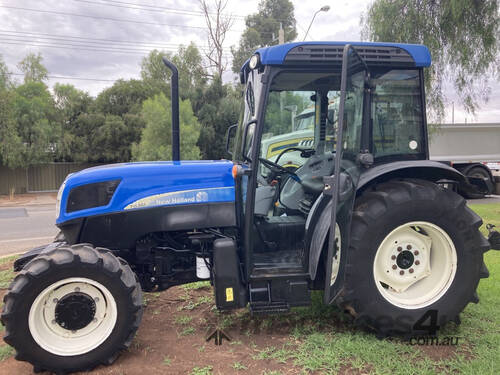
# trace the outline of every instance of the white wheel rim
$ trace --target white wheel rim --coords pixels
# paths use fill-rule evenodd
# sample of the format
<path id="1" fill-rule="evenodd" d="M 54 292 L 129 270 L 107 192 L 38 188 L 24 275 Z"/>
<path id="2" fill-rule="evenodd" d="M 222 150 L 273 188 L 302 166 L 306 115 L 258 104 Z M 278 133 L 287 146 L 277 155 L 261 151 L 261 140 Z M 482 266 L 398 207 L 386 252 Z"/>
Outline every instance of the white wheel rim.
<path id="1" fill-rule="evenodd" d="M 373 272 L 376 286 L 383 297 L 392 304 L 405 309 L 416 309 L 431 305 L 442 297 L 450 287 L 455 277 L 457 266 L 457 257 L 454 243 L 445 231 L 436 225 L 428 222 L 414 221 L 400 226 L 389 233 L 381 243 L 375 256 L 373 267 Z"/>
<path id="2" fill-rule="evenodd" d="M 337 278 L 340 267 L 341 247 L 341 236 L 340 229 L 338 223 L 336 223 L 335 234 L 335 244 L 336 250 L 332 260 L 332 265 L 330 281 L 330 286 L 334 285 L 335 282 Z"/>
<path id="3" fill-rule="evenodd" d="M 31 335 L 37 344 L 46 351 L 61 356 L 73 356 L 87 353 L 99 346 L 109 337 L 116 323 L 117 317 L 117 308 L 115 300 L 107 288 L 98 282 L 87 278 L 67 278 L 52 284 L 46 288 L 37 296 L 30 309 L 28 321 Z M 62 327 L 56 320 L 56 304 L 64 297 L 73 292 L 79 292 L 85 294 L 94 300 L 95 306 L 95 312 L 92 321 L 83 328 L 71 331 Z"/>

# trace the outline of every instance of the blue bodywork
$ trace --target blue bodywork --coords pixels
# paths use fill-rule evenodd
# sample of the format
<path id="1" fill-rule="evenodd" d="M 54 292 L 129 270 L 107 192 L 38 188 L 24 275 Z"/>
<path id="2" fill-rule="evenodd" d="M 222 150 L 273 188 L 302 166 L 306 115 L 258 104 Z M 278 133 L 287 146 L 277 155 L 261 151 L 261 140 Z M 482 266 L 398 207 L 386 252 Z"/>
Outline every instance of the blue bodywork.
<path id="1" fill-rule="evenodd" d="M 376 46 L 397 47 L 406 51 L 411 55 L 415 62 L 415 67 L 428 67 L 431 63 L 431 58 L 430 53 L 427 47 L 423 45 L 410 44 L 371 42 L 364 42 L 320 41 L 316 41 L 314 42 L 299 42 L 283 44 L 274 46 L 261 48 L 256 51 L 260 56 L 260 60 L 263 65 L 282 65 L 289 51 L 298 46 L 312 45 L 343 46 L 350 44 L 355 47 L 358 46 Z M 243 66 L 242 71 L 246 69 L 248 63 L 248 59 Z"/>
<path id="2" fill-rule="evenodd" d="M 126 163 L 108 165 L 86 169 L 70 175 L 65 181 L 62 194 L 59 216 L 56 222 L 58 224 L 77 218 L 120 212 L 126 210 L 136 210 L 159 206 L 203 203 L 230 202 L 235 201 L 234 182 L 231 171 L 233 166 L 233 162 L 208 160 L 206 161 L 150 162 Z M 66 208 L 69 193 L 73 188 L 83 185 L 113 180 L 121 180 L 108 205 L 67 213 Z"/>

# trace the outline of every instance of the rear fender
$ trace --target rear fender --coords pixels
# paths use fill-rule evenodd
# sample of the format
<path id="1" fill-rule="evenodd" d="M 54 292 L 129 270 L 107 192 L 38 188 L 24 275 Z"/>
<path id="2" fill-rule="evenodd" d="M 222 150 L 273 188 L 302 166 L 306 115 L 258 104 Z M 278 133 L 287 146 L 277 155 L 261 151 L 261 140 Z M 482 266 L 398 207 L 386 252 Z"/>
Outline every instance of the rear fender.
<path id="1" fill-rule="evenodd" d="M 414 178 L 437 182 L 441 180 L 447 180 L 456 181 L 461 189 L 475 189 L 468 180 L 466 176 L 450 166 L 439 162 L 426 160 L 421 160 L 417 161 L 407 161 L 395 162 L 379 165 L 366 170 L 361 174 L 357 189 L 357 196 L 368 188 L 376 184 L 397 178 Z M 329 197 L 325 196 L 321 194 L 310 211 L 306 225 L 306 244 L 309 248 L 309 272 L 311 280 L 315 280 L 318 273 L 318 267 L 330 226 L 330 213 L 331 205 Z M 347 250 L 342 249 L 342 255 Z"/>

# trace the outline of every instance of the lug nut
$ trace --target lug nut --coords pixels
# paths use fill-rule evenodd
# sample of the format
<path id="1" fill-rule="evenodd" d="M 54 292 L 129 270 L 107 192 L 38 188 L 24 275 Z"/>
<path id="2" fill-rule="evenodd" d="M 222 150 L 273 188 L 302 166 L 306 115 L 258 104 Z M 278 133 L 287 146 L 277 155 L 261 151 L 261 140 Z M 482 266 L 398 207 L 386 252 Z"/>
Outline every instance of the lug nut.
<path id="1" fill-rule="evenodd" d="M 413 267 L 412 269 L 411 267 L 409 270 L 409 273 L 413 273 L 414 271 Z"/>
<path id="2" fill-rule="evenodd" d="M 396 258 L 395 254 L 394 256 L 393 254 L 391 257 L 392 260 L 395 260 Z"/>
<path id="3" fill-rule="evenodd" d="M 412 248 L 412 246 L 411 245 L 407 245 L 406 249 L 407 247 L 407 250 L 411 250 Z"/>
<path id="4" fill-rule="evenodd" d="M 51 321 L 52 324 L 56 324 L 56 320 L 55 319 Z"/>
<path id="5" fill-rule="evenodd" d="M 404 275 L 404 271 L 402 269 L 400 272 L 400 275 Z"/>
<path id="6" fill-rule="evenodd" d="M 394 269 L 397 269 L 397 265 L 394 265 L 393 264 L 392 269 L 396 270 Z"/>
<path id="7" fill-rule="evenodd" d="M 418 261 L 417 259 L 415 262 L 416 265 L 419 265 L 420 263 L 419 259 Z"/>
<path id="8" fill-rule="evenodd" d="M 80 292 L 80 288 L 79 287 L 75 287 L 74 291 L 76 292 Z"/>
<path id="9" fill-rule="evenodd" d="M 400 245 L 397 249 L 398 252 L 401 252 L 402 251 L 402 247 Z"/>
<path id="10" fill-rule="evenodd" d="M 94 300 L 96 303 L 99 302 L 99 298 L 97 297 L 95 297 Z"/>
<path id="11" fill-rule="evenodd" d="M 414 255 L 419 255 L 419 251 L 417 250 L 415 250 L 414 253 Z"/>
<path id="12" fill-rule="evenodd" d="M 53 301 L 53 303 L 58 303 L 58 299 L 56 298 L 54 298 Z"/>
<path id="13" fill-rule="evenodd" d="M 93 318 L 93 322 L 96 323 L 97 322 L 97 318 Z"/>

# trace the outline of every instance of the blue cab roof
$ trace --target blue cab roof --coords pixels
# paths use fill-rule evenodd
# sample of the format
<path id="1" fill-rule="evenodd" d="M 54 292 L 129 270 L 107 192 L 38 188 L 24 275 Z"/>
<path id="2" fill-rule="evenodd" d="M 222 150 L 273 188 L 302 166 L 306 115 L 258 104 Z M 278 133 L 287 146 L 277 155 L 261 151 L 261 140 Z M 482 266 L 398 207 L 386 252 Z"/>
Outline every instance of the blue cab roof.
<path id="1" fill-rule="evenodd" d="M 394 43 L 374 42 L 355 42 L 333 41 L 316 41 L 312 42 L 296 42 L 260 48 L 256 51 L 260 56 L 261 63 L 265 65 L 282 65 L 289 51 L 298 46 L 314 45 L 345 46 L 346 44 L 350 44 L 355 47 L 358 46 L 370 46 L 393 47 L 398 47 L 408 52 L 413 59 L 416 67 L 428 67 L 431 63 L 431 58 L 430 53 L 427 47 L 423 45 Z M 242 67 L 244 71 L 248 63 L 248 59 Z"/>

